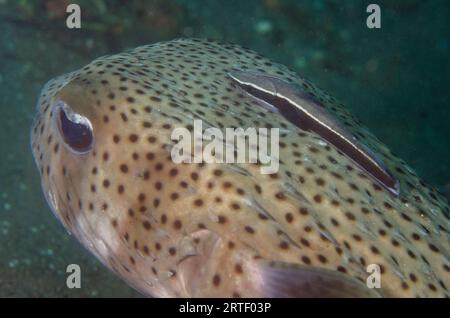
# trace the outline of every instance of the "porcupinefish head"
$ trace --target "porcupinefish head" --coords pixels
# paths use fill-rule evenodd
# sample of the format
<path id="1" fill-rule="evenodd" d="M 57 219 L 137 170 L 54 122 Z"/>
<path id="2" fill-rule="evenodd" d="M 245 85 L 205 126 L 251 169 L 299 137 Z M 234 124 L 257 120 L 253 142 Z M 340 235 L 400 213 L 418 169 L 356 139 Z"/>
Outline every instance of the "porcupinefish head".
<path id="1" fill-rule="evenodd" d="M 99 58 L 81 69 L 49 81 L 42 90 L 37 106 L 37 114 L 31 132 L 32 151 L 41 175 L 43 192 L 53 212 L 73 235 L 102 262 L 130 285 L 146 295 L 165 297 L 264 297 L 449 296 L 449 205 L 441 195 L 421 181 L 407 165 L 393 154 L 344 109 L 342 104 L 287 68 L 240 46 L 193 39 L 181 39 L 136 48 L 128 52 Z M 245 155 L 245 160 L 224 163 L 207 159 L 176 162 L 172 152 L 180 143 L 172 137 L 176 128 L 192 134 L 188 143 L 191 154 L 206 149 L 213 136 L 203 134 L 203 129 L 214 128 L 220 131 L 236 127 L 266 129 L 266 139 L 277 142 L 269 156 L 278 162 L 277 171 L 262 174 L 263 162 Z M 373 273 L 370 266 L 375 266 L 379 275 L 379 285 L 369 289 Z M 262 148 L 244 136 L 243 143 L 250 149 Z M 199 134 L 194 134 L 198 120 L 204 125 Z M 209 154 L 219 154 L 227 148 L 216 147 Z"/>

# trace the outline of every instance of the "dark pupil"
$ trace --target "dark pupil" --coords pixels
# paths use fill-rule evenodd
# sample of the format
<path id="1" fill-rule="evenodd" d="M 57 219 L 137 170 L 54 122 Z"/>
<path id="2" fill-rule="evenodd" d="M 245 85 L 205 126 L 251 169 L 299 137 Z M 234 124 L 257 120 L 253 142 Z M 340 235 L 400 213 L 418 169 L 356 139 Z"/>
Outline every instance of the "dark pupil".
<path id="1" fill-rule="evenodd" d="M 84 152 L 89 150 L 93 140 L 92 130 L 86 125 L 70 121 L 65 114 L 64 110 L 60 110 L 60 122 L 61 132 L 65 142 L 73 149 L 80 152 Z"/>

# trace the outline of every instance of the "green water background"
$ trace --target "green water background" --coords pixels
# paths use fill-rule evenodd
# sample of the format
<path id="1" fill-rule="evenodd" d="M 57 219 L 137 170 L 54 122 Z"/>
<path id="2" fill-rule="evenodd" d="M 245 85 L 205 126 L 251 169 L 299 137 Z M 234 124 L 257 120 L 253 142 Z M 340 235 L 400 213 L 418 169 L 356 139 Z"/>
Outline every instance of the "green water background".
<path id="1" fill-rule="evenodd" d="M 422 1 L 417 0 L 377 1 L 382 11 L 382 29 L 374 30 L 366 28 L 366 6 L 373 1 L 227 0 L 165 0 L 143 1 L 100 0 L 82 1 L 48 0 L 0 0 L 0 151 L 0 297 L 27 296 L 66 297 L 95 296 L 118 296 L 135 297 L 139 295 L 105 269 L 67 233 L 51 214 L 41 193 L 39 179 L 29 149 L 29 130 L 37 97 L 42 86 L 51 77 L 80 68 L 96 57 L 144 44 L 181 37 L 207 37 L 241 44 L 292 68 L 342 101 L 373 133 L 406 162 L 428 183 L 443 188 L 450 183 L 450 155 L 449 76 L 450 3 L 444 0 Z M 82 30 L 70 30 L 65 27 L 65 6 L 69 3 L 79 3 L 82 10 Z M 80 264 L 82 271 L 82 289 L 69 290 L 65 286 L 65 267 L 71 263 Z"/>

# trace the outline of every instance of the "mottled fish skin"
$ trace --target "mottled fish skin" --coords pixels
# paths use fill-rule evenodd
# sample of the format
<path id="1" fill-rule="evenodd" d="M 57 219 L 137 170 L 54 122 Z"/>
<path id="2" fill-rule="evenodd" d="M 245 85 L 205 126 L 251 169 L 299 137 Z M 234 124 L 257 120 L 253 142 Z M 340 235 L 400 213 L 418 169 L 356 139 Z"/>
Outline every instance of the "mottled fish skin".
<path id="1" fill-rule="evenodd" d="M 36 118 L 31 133 L 32 151 L 41 174 L 44 194 L 51 208 L 67 229 L 107 266 L 128 283 L 146 295 L 165 297 L 234 297 L 291 295 L 289 289 L 283 289 L 283 267 L 273 267 L 264 261 L 297 266 L 347 277 L 350 282 L 367 280 L 366 266 L 373 263 L 381 265 L 381 287 L 376 294 L 387 297 L 449 297 L 449 204 L 442 196 L 422 182 L 409 168 L 345 111 L 343 105 L 287 68 L 239 46 L 194 39 L 181 39 L 136 48 L 128 52 L 99 58 L 81 69 L 54 79 L 46 84 L 38 101 Z M 267 111 L 236 87 L 228 75 L 233 69 L 248 70 L 272 75 L 301 86 L 316 98 L 385 163 L 387 167 L 400 182 L 400 195 L 395 197 L 362 172 L 352 161 L 311 132 L 303 131 L 278 114 Z M 213 127 L 280 127 L 280 169 L 277 174 L 263 175 L 257 164 L 173 164 L 170 154 L 172 129 L 179 127 L 191 128 L 195 118 Z M 89 119 L 94 131 L 92 150 L 82 155 L 69 150 L 52 121 L 52 108 L 61 99 L 77 113 Z"/>

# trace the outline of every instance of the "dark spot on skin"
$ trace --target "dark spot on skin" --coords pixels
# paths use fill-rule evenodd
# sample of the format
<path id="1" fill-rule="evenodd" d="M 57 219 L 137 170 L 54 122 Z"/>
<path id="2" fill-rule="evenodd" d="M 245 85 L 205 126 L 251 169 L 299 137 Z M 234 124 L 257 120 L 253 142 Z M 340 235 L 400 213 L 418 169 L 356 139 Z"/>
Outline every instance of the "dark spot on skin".
<path id="1" fill-rule="evenodd" d="M 311 264 L 311 262 L 310 258 L 306 256 L 302 256 L 301 259 L 303 263 L 307 265 Z"/>
<path id="2" fill-rule="evenodd" d="M 345 214 L 348 219 L 352 221 L 356 220 L 355 219 L 355 216 L 350 212 L 346 212 Z"/>
<path id="3" fill-rule="evenodd" d="M 286 198 L 284 194 L 285 193 L 279 192 L 275 194 L 275 197 L 279 200 L 284 200 Z"/>
<path id="4" fill-rule="evenodd" d="M 292 213 L 286 213 L 285 216 L 285 218 L 288 223 L 292 223 L 293 219 L 293 217 Z"/>
<path id="5" fill-rule="evenodd" d="M 416 255 L 410 250 L 408 248 L 407 253 L 408 254 L 410 258 L 415 259 L 416 259 Z"/>
<path id="6" fill-rule="evenodd" d="M 318 257 L 317 258 L 320 262 L 324 264 L 327 263 L 327 258 L 324 256 L 320 254 L 316 256 Z"/>
<path id="7" fill-rule="evenodd" d="M 370 248 L 372 252 L 372 253 L 377 254 L 379 254 L 379 249 L 377 247 L 373 246 L 370 247 L 372 248 Z"/>
<path id="8" fill-rule="evenodd" d="M 431 291 L 436 292 L 437 290 L 435 286 L 432 284 L 430 283 L 429 282 L 428 287 Z"/>
<path id="9" fill-rule="evenodd" d="M 145 221 L 144 220 L 143 225 L 146 230 L 150 230 L 151 229 L 151 225 L 149 221 Z"/>
<path id="10" fill-rule="evenodd" d="M 221 224 L 223 224 L 227 222 L 227 220 L 225 216 L 221 215 L 219 215 L 218 218 L 218 222 Z"/>
<path id="11" fill-rule="evenodd" d="M 369 209 L 368 209 L 364 207 L 362 207 L 361 210 L 362 213 L 365 214 L 369 214 L 370 213 Z"/>
<path id="12" fill-rule="evenodd" d="M 335 226 L 339 226 L 339 222 L 334 218 L 332 218 L 330 219 L 331 223 Z"/>
<path id="13" fill-rule="evenodd" d="M 420 240 L 420 235 L 416 233 L 413 233 L 411 236 L 413 239 L 417 241 Z"/>
<path id="14" fill-rule="evenodd" d="M 227 181 L 223 183 L 223 188 L 227 189 L 231 187 L 232 187 L 232 183 L 228 181 Z"/>
<path id="15" fill-rule="evenodd" d="M 203 200 L 201 199 L 197 199 L 194 201 L 194 205 L 197 207 L 199 207 L 203 205 Z"/>
<path id="16" fill-rule="evenodd" d="M 320 194 L 316 194 L 313 199 L 315 199 L 313 200 L 317 203 L 321 203 L 322 202 L 322 198 Z"/>
<path id="17" fill-rule="evenodd" d="M 254 234 L 255 233 L 254 229 L 250 226 L 245 226 L 245 228 L 244 228 L 246 232 L 250 234 Z"/>
<path id="18" fill-rule="evenodd" d="M 243 269 L 241 264 L 235 264 L 235 273 L 240 274 L 244 273 L 243 272 Z"/>
<path id="19" fill-rule="evenodd" d="M 301 244 L 307 247 L 311 246 L 310 245 L 310 244 L 308 240 L 304 238 L 301 238 L 300 240 Z"/>
<path id="20" fill-rule="evenodd" d="M 139 202 L 141 202 L 141 203 L 145 201 L 146 197 L 147 196 L 143 193 L 140 193 L 138 197 Z"/>
<path id="21" fill-rule="evenodd" d="M 322 186 L 326 185 L 325 184 L 325 181 L 321 178 L 316 178 L 316 180 L 315 180 L 317 185 Z"/>
<path id="22" fill-rule="evenodd" d="M 130 142 L 134 143 L 137 142 L 138 138 L 139 137 L 135 134 L 131 134 L 129 137 Z"/>
<path id="23" fill-rule="evenodd" d="M 128 166 L 125 164 L 121 164 L 120 167 L 121 172 L 123 173 L 127 173 L 128 171 Z"/>
<path id="24" fill-rule="evenodd" d="M 180 184 L 181 187 L 183 188 L 187 188 L 188 186 L 188 185 L 185 181 L 181 181 Z"/>
<path id="25" fill-rule="evenodd" d="M 409 222 L 411 222 L 412 221 L 410 217 L 403 213 L 400 214 L 403 219 Z"/>
<path id="26" fill-rule="evenodd" d="M 394 239 L 392 239 L 391 242 L 392 245 L 396 247 L 398 247 L 400 245 L 398 241 Z"/>
<path id="27" fill-rule="evenodd" d="M 346 273 L 347 272 L 346 268 L 342 266 L 338 266 L 337 269 L 339 272 Z"/>
<path id="28" fill-rule="evenodd" d="M 219 286 L 221 282 L 221 278 L 219 274 L 215 274 L 212 281 L 213 281 L 213 285 L 217 287 Z"/>
<path id="29" fill-rule="evenodd" d="M 178 230 L 181 229 L 182 225 L 182 222 L 179 220 L 175 220 L 173 224 L 174 229 Z"/>
<path id="30" fill-rule="evenodd" d="M 430 249 L 431 250 L 436 253 L 439 253 L 439 249 L 434 245 L 430 243 L 428 245 Z"/>
<path id="31" fill-rule="evenodd" d="M 279 244 L 279 248 L 282 249 L 284 249 L 285 250 L 289 248 L 289 244 L 287 242 L 283 241 Z"/>
<path id="32" fill-rule="evenodd" d="M 389 228 L 392 228 L 393 227 L 391 223 L 386 220 L 383 220 L 384 225 Z"/>
<path id="33" fill-rule="evenodd" d="M 231 204 L 231 207 L 235 210 L 236 210 L 240 209 L 240 205 L 237 203 L 235 202 Z"/>
<path id="34" fill-rule="evenodd" d="M 299 213 L 302 215 L 308 215 L 308 209 L 306 207 L 302 207 L 299 209 Z"/>

